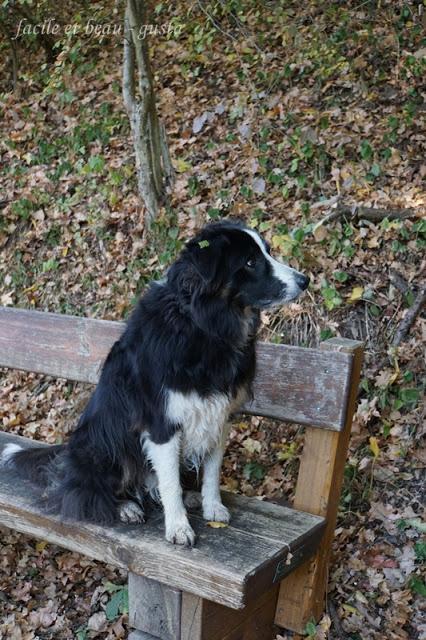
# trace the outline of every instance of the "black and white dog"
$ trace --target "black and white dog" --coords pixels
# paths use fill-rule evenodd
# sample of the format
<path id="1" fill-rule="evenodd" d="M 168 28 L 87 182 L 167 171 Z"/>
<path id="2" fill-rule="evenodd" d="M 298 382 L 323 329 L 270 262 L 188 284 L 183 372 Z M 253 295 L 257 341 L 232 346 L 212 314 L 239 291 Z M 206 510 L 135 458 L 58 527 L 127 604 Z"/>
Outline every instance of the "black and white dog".
<path id="1" fill-rule="evenodd" d="M 309 285 L 307 277 L 271 257 L 268 244 L 253 230 L 239 222 L 224 221 L 207 226 L 187 244 L 163 281 L 153 283 L 134 311 L 121 338 L 114 344 L 104 364 L 100 380 L 67 445 L 22 450 L 16 445 L 8 445 L 2 455 L 3 462 L 43 486 L 47 507 L 66 518 L 90 520 L 99 523 L 144 521 L 144 506 L 150 495 L 158 495 L 164 509 L 166 539 L 175 544 L 192 545 L 195 538 L 184 505 L 180 474 L 181 467 L 203 467 L 201 498 L 204 519 L 211 521 L 229 522 L 229 512 L 222 503 L 219 488 L 221 463 L 228 431 L 226 425 L 229 414 L 237 409 L 249 394 L 255 370 L 255 340 L 261 311 L 294 299 Z"/>

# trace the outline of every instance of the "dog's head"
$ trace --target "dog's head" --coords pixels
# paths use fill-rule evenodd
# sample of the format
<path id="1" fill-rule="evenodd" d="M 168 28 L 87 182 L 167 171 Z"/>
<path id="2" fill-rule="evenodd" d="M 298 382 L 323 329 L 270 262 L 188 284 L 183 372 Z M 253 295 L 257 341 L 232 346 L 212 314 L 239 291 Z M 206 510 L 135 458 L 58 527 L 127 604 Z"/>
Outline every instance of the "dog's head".
<path id="1" fill-rule="evenodd" d="M 243 306 L 261 309 L 266 309 L 295 299 L 309 285 L 309 278 L 272 257 L 268 243 L 255 231 L 238 222 L 223 221 L 208 225 L 192 240 L 188 242 L 181 258 L 182 262 L 192 268 L 198 275 L 206 291 L 237 301 Z"/>

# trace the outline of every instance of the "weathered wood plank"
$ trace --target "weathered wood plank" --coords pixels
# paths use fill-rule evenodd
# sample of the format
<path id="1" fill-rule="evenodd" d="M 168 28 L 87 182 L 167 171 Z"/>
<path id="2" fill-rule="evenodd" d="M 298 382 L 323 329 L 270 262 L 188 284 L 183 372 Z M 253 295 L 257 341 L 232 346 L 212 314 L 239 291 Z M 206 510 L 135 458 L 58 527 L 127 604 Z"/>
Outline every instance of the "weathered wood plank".
<path id="1" fill-rule="evenodd" d="M 166 586 L 156 581 L 130 572 L 128 577 L 129 597 L 129 625 L 138 630 L 157 636 L 163 640 L 180 640 L 181 592 Z"/>
<path id="2" fill-rule="evenodd" d="M 261 415 L 295 423 L 338 431 L 344 426 L 344 408 L 347 398 L 349 386 L 350 356 L 343 353 L 336 354 L 326 353 L 321 350 L 265 343 L 259 343 L 257 349 L 257 372 L 253 387 L 253 401 L 245 405 L 243 410 L 253 415 Z"/>
<path id="3" fill-rule="evenodd" d="M 128 640 L 160 640 L 156 637 L 150 634 L 136 630 L 131 632 L 128 637 Z"/>
<path id="4" fill-rule="evenodd" d="M 246 404 L 243 411 L 255 415 L 262 415 L 296 423 L 339 431 L 344 427 L 345 409 L 349 388 L 350 354 L 263 343 L 259 343 L 257 349 L 257 371 L 254 387 L 254 399 Z M 97 382 L 101 365 L 113 343 L 121 334 L 124 327 L 122 323 L 8 308 L 0 308 L 0 366 L 41 373 L 73 380 L 93 383 Z"/>
<path id="5" fill-rule="evenodd" d="M 100 367 L 112 345 L 121 335 L 124 325 L 120 323 L 59 314 L 0 307 L 0 366 L 35 372 L 82 382 L 96 383 L 99 377 Z"/>
<path id="6" fill-rule="evenodd" d="M 59 518 L 48 515 L 34 505 L 36 494 L 28 482 L 16 479 L 10 471 L 0 469 L 0 524 L 59 545 L 93 558 L 125 568 L 132 572 L 236 609 L 255 599 L 311 554 L 319 544 L 324 526 L 323 518 L 300 513 L 281 506 L 261 502 L 255 499 L 224 495 L 224 502 L 230 506 L 232 515 L 231 524 L 227 528 L 211 529 L 198 514 L 190 514 L 190 521 L 197 535 L 197 544 L 193 550 L 171 545 L 164 540 L 162 513 L 153 513 L 145 525 L 104 527 L 78 522 L 62 522 Z M 0 452 L 9 441 L 26 446 L 32 445 L 28 439 L 0 433 Z M 279 533 L 279 520 L 283 523 Z M 286 564 L 290 552 L 292 556 Z"/>
<path id="7" fill-rule="evenodd" d="M 350 392 L 346 409 L 345 430 L 338 433 L 307 428 L 294 501 L 295 508 L 308 511 L 326 518 L 326 531 L 315 554 L 282 581 L 276 612 L 276 624 L 299 633 L 303 633 L 307 622 L 312 618 L 318 619 L 323 612 L 327 578 L 327 570 L 334 533 L 353 416 L 356 404 L 363 353 L 363 343 L 335 338 L 323 343 L 322 348 L 332 350 L 343 350 L 352 356 L 353 361 Z"/>
<path id="8" fill-rule="evenodd" d="M 278 590 L 277 586 L 265 593 L 242 610 L 236 611 L 187 593 L 182 593 L 181 635 L 179 640 L 270 640 L 273 636 L 273 623 Z"/>

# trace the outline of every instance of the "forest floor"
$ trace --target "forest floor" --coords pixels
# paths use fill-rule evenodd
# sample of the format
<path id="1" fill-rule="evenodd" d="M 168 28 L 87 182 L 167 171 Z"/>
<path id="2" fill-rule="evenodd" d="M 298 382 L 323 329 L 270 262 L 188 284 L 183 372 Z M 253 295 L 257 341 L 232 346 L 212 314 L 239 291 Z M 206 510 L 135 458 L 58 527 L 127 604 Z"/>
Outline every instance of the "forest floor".
<path id="1" fill-rule="evenodd" d="M 159 33 L 150 37 L 159 109 L 168 134 L 177 179 L 170 205 L 156 222 L 146 242 L 143 209 L 137 199 L 131 139 L 121 96 L 121 36 L 86 35 L 87 24 L 122 24 L 122 10 L 114 3 L 70 3 L 45 12 L 61 24 L 52 65 L 29 35 L 17 39 L 18 81 L 13 91 L 8 40 L 0 41 L 2 132 L 0 143 L 0 303 L 6 305 L 111 319 L 124 319 L 149 280 L 160 277 L 190 235 L 207 221 L 236 215 L 259 229 L 271 243 L 275 254 L 311 276 L 312 284 L 305 298 L 263 318 L 262 338 L 309 347 L 335 335 L 366 341 L 366 354 L 333 551 L 326 611 L 319 624 L 308 623 L 306 637 L 343 640 L 419 640 L 426 637 L 424 564 L 426 557 L 423 505 L 426 456 L 423 400 L 425 319 L 421 312 L 398 346 L 393 344 L 402 322 L 425 286 L 426 179 L 425 78 L 426 67 L 425 6 L 417 2 L 270 2 L 229 0 L 188 3 L 158 3 L 151 24 L 170 26 L 169 36 Z M 0 549 L 0 636 L 3 640 L 124 638 L 127 631 L 125 574 L 102 564 L 4 529 Z M 246 416 L 233 424 L 223 470 L 223 488 L 249 495 L 292 498 L 302 439 L 302 429 Z M 88 386 L 5 370 L 0 379 L 0 420 L 4 430 L 53 443 L 66 439 L 91 391 Z M 77 24 L 75 31 L 64 35 L 67 23 Z"/>

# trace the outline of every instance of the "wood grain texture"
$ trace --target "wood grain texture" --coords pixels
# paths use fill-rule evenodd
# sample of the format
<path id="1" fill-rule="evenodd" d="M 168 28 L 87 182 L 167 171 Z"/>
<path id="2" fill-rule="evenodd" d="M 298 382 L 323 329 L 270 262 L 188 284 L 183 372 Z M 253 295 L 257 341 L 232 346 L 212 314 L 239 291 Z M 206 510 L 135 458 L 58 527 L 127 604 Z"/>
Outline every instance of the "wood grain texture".
<path id="1" fill-rule="evenodd" d="M 242 610 L 236 611 L 187 593 L 182 593 L 181 635 L 179 640 L 271 640 L 273 636 L 273 623 L 279 585 L 269 590 Z"/>
<path id="2" fill-rule="evenodd" d="M 82 382 L 97 383 L 99 376 L 100 368 L 113 343 L 120 337 L 124 327 L 121 323 L 70 316 L 59 314 L 0 307 L 0 366 L 35 372 Z"/>
<path id="3" fill-rule="evenodd" d="M 163 640 L 180 640 L 181 595 L 181 591 L 170 588 L 156 581 L 130 572 L 128 577 L 129 599 L 129 625 L 138 630 L 157 636 Z"/>
<path id="4" fill-rule="evenodd" d="M 131 631 L 128 637 L 128 640 L 160 640 L 156 637 L 152 635 L 145 632 L 137 631 Z"/>
<path id="5" fill-rule="evenodd" d="M 296 423 L 338 431 L 344 427 L 345 408 L 349 391 L 349 379 L 351 355 L 345 352 L 335 352 L 264 343 L 259 343 L 257 347 L 257 370 L 254 386 L 254 399 L 243 407 L 243 412 L 255 415 L 261 415 Z M 0 366 L 36 372 L 96 384 L 102 363 L 115 340 L 119 339 L 124 327 L 122 323 L 0 307 Z"/>
<path id="6" fill-rule="evenodd" d="M 282 581 L 278 601 L 275 621 L 277 625 L 300 633 L 304 632 L 306 624 L 311 618 L 318 619 L 323 612 L 327 578 L 327 570 L 334 533 L 353 416 L 356 404 L 363 353 L 363 343 L 335 338 L 323 343 L 322 348 L 326 350 L 343 350 L 352 356 L 351 387 L 346 409 L 345 428 L 339 433 L 307 428 L 295 494 L 294 507 L 326 518 L 326 531 L 316 553 Z"/>
<path id="7" fill-rule="evenodd" d="M 233 608 L 241 608 L 270 588 L 284 575 L 313 553 L 320 541 L 324 527 L 324 519 L 273 504 L 264 503 L 256 499 L 224 494 L 224 502 L 231 508 L 231 525 L 225 528 L 215 529 L 208 526 L 198 514 L 190 514 L 190 521 L 197 535 L 196 548 L 188 549 L 171 545 L 164 540 L 163 518 L 161 513 L 153 513 L 145 525 L 104 527 L 78 522 L 66 522 L 45 513 L 35 505 L 37 494 L 28 482 L 14 477 L 13 473 L 3 468 L 0 472 L 0 524 L 59 545 L 85 555 L 126 569 L 136 574 L 151 578 L 176 589 L 180 589 Z M 30 440 L 4 433 L 0 433 L 0 453 L 6 443 L 14 442 L 24 446 L 32 446 Z"/>

